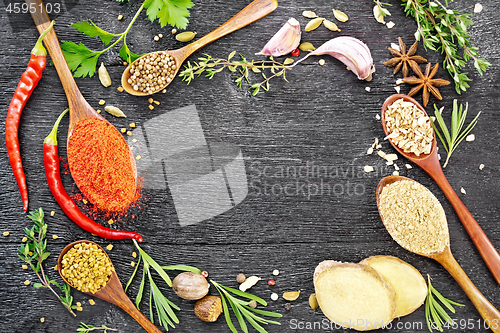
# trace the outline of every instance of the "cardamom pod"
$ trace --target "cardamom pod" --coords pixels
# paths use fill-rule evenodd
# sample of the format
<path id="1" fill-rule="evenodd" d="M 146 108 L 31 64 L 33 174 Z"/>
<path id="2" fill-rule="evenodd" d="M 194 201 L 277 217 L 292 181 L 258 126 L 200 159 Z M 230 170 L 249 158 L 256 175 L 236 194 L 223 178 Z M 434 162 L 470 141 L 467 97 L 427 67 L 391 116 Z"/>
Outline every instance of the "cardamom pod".
<path id="1" fill-rule="evenodd" d="M 288 301 L 294 301 L 298 298 L 300 294 L 300 290 L 298 291 L 292 291 L 283 293 L 283 299 L 284 299 Z"/>
<path id="2" fill-rule="evenodd" d="M 302 15 L 307 18 L 312 19 L 317 18 L 318 16 L 317 14 L 311 11 L 303 11 Z"/>
<path id="3" fill-rule="evenodd" d="M 195 36 L 198 33 L 194 32 L 187 31 L 180 33 L 176 35 L 176 39 L 181 42 L 188 42 L 192 40 Z"/>
<path id="4" fill-rule="evenodd" d="M 283 65 L 289 65 L 293 63 L 294 61 L 294 59 L 290 58 L 286 58 L 283 63 Z"/>
<path id="5" fill-rule="evenodd" d="M 306 33 L 307 32 L 312 31 L 318 28 L 322 23 L 324 19 L 324 18 L 317 17 L 319 18 L 315 18 L 308 22 L 308 23 L 305 28 Z"/>
<path id="6" fill-rule="evenodd" d="M 304 52 L 309 51 L 314 51 L 316 48 L 311 43 L 307 42 L 304 42 L 299 45 L 299 49 Z"/>
<path id="7" fill-rule="evenodd" d="M 336 31 L 340 32 L 341 31 L 336 24 L 330 21 L 325 19 L 323 22 L 323 25 L 328 29 L 332 31 Z"/>
<path id="8" fill-rule="evenodd" d="M 111 84 L 111 79 L 109 74 L 106 68 L 102 62 L 101 61 L 101 66 L 99 67 L 98 72 L 99 79 L 101 83 L 104 87 L 109 87 Z"/>
<path id="9" fill-rule="evenodd" d="M 117 107 L 109 105 L 108 104 L 105 108 L 105 111 L 112 115 L 116 117 L 126 117 L 126 115 Z"/>
<path id="10" fill-rule="evenodd" d="M 333 9 L 333 13 L 335 18 L 339 21 L 341 22 L 345 22 L 348 21 L 348 16 L 343 12 L 342 11 Z"/>

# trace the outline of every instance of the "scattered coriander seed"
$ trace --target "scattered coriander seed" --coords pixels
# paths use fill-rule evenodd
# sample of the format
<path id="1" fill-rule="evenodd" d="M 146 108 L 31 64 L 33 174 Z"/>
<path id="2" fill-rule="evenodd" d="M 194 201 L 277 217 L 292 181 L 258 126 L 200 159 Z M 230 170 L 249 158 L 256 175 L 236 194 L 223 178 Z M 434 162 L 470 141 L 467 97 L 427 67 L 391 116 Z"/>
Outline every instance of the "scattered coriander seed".
<path id="1" fill-rule="evenodd" d="M 108 244 L 106 247 L 107 250 L 110 251 L 112 250 L 114 246 L 112 244 Z"/>
<path id="2" fill-rule="evenodd" d="M 52 238 L 55 240 L 59 238 L 57 235 L 52 235 Z"/>
<path id="3" fill-rule="evenodd" d="M 154 36 L 154 40 L 157 41 L 159 41 L 159 37 L 158 36 Z"/>
<path id="4" fill-rule="evenodd" d="M 152 99 L 154 98 L 149 98 L 148 101 L 148 103 L 152 104 L 154 100 Z"/>
<path id="5" fill-rule="evenodd" d="M 121 128 L 120 132 L 121 130 L 121 133 L 126 133 L 127 129 L 125 128 Z"/>
<path id="6" fill-rule="evenodd" d="M 123 20 L 124 16 L 123 15 L 119 15 L 117 19 L 120 21 Z"/>
<path id="7" fill-rule="evenodd" d="M 6 237 L 10 235 L 10 232 L 3 232 L 3 236 Z"/>
<path id="8" fill-rule="evenodd" d="M 128 62 L 124 61 L 123 64 L 123 66 L 128 66 Z"/>
<path id="9" fill-rule="evenodd" d="M 95 305 L 95 301 L 93 299 L 89 299 L 88 301 L 90 305 Z"/>
<path id="10" fill-rule="evenodd" d="M 367 173 L 375 171 L 373 170 L 375 169 L 371 166 L 366 165 L 365 167 L 364 165 L 364 171 Z"/>
<path id="11" fill-rule="evenodd" d="M 479 170 L 483 170 L 485 166 L 484 164 L 480 164 L 479 166 Z"/>
<path id="12" fill-rule="evenodd" d="M 140 160 L 141 158 L 140 154 L 139 156 L 138 154 L 136 157 L 136 160 Z"/>
<path id="13" fill-rule="evenodd" d="M 462 186 L 460 190 L 461 192 L 461 193 L 465 195 L 466 193 L 466 191 Z"/>
<path id="14" fill-rule="evenodd" d="M 241 273 L 237 275 L 236 280 L 237 282 L 241 284 L 242 283 L 246 280 L 246 276 L 242 273 Z"/>
<path id="15" fill-rule="evenodd" d="M 173 28 L 171 32 L 172 34 L 176 34 L 177 33 L 177 29 Z"/>
<path id="16" fill-rule="evenodd" d="M 278 272 L 280 271 L 276 269 L 275 270 L 274 269 L 272 273 L 274 276 L 278 276 L 280 272 Z"/>
<path id="17" fill-rule="evenodd" d="M 45 322 L 45 318 L 43 317 L 41 317 L 40 320 L 41 323 L 44 323 Z"/>
<path id="18" fill-rule="evenodd" d="M 133 261 L 131 261 L 130 265 L 133 267 L 135 267 L 136 263 Z"/>
<path id="19" fill-rule="evenodd" d="M 412 169 L 412 166 L 409 164 L 405 164 L 405 167 L 408 169 Z"/>
<path id="20" fill-rule="evenodd" d="M 277 301 L 279 297 L 277 293 L 272 293 L 271 296 L 271 300 L 276 301 Z"/>
<path id="21" fill-rule="evenodd" d="M 395 25 L 396 24 L 392 21 L 391 21 L 386 24 L 387 28 L 392 29 Z"/>
<path id="22" fill-rule="evenodd" d="M 27 237 L 23 237 L 22 241 L 23 243 L 27 242 L 28 238 Z"/>
<path id="23" fill-rule="evenodd" d="M 382 119 L 381 118 L 379 114 L 376 114 L 375 118 L 378 120 Z"/>
<path id="24" fill-rule="evenodd" d="M 320 59 L 318 63 L 319 63 L 320 66 L 324 66 L 325 64 L 325 60 L 324 59 Z"/>
<path id="25" fill-rule="evenodd" d="M 127 136 L 133 135 L 132 134 L 132 132 L 130 131 L 128 131 L 126 132 Z"/>
<path id="26" fill-rule="evenodd" d="M 286 311 L 290 311 L 292 309 L 292 305 L 290 303 L 286 303 L 284 306 L 286 310 Z"/>
<path id="27" fill-rule="evenodd" d="M 149 109 L 152 110 L 154 109 L 154 106 L 153 105 L 149 105 Z"/>
<path id="28" fill-rule="evenodd" d="M 163 38 L 163 34 L 160 33 L 158 36 L 159 38 Z"/>
<path id="29" fill-rule="evenodd" d="M 368 155 L 369 155 L 373 154 L 374 150 L 374 148 L 373 147 L 369 147 L 366 153 Z"/>
<path id="30" fill-rule="evenodd" d="M 275 285 L 275 281 L 271 279 L 271 280 L 268 281 L 268 285 L 270 286 L 274 286 Z"/>
<path id="31" fill-rule="evenodd" d="M 115 222 L 113 221 L 115 220 L 111 219 L 106 222 L 110 225 L 111 225 Z"/>
<path id="32" fill-rule="evenodd" d="M 250 307 L 254 309 L 257 307 L 257 302 L 254 300 L 253 300 L 248 304 L 249 306 Z"/>
<path id="33" fill-rule="evenodd" d="M 124 90 L 124 88 L 120 86 L 121 87 L 119 87 L 116 89 L 120 92 L 123 92 Z"/>
<path id="34" fill-rule="evenodd" d="M 28 286 L 29 284 L 30 286 L 30 281 L 29 280 L 25 280 L 24 283 L 24 285 Z"/>
<path id="35" fill-rule="evenodd" d="M 22 269 L 27 270 L 28 268 L 29 267 L 25 264 L 23 264 L 22 267 Z"/>
<path id="36" fill-rule="evenodd" d="M 365 91 L 370 92 L 371 91 L 371 87 L 365 87 Z"/>
<path id="37" fill-rule="evenodd" d="M 166 93 L 166 89 L 164 89 L 163 88 L 162 93 Z"/>
<path id="38" fill-rule="evenodd" d="M 476 3 L 473 10 L 474 13 L 479 13 L 483 10 L 483 6 L 480 3 Z"/>
<path id="39" fill-rule="evenodd" d="M 55 215 L 55 211 L 51 211 L 50 215 L 53 216 Z"/>
<path id="40" fill-rule="evenodd" d="M 155 100 L 152 102 L 157 105 L 160 105 L 160 102 Z"/>
<path id="41" fill-rule="evenodd" d="M 395 171 L 394 170 L 393 175 L 399 176 L 399 171 Z"/>
<path id="42" fill-rule="evenodd" d="M 135 128 L 136 126 L 136 124 L 134 123 L 130 123 L 129 126 L 131 128 Z"/>
<path id="43" fill-rule="evenodd" d="M 206 271 L 202 271 L 201 274 L 203 277 L 207 278 L 209 275 L 209 273 L 205 270 Z"/>
<path id="44" fill-rule="evenodd" d="M 136 251 L 132 252 L 132 257 L 135 258 L 137 257 L 137 253 L 135 252 Z"/>
<path id="45" fill-rule="evenodd" d="M 105 101 L 104 100 L 100 100 L 99 102 L 99 106 L 100 104 L 101 106 L 105 104 Z"/>

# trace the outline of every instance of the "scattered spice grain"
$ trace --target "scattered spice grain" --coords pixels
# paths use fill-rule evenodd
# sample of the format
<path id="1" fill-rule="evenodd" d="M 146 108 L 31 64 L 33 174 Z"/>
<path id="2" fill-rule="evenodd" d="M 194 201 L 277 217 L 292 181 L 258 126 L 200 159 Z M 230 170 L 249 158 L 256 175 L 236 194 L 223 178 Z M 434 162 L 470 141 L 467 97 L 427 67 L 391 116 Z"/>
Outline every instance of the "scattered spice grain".
<path id="1" fill-rule="evenodd" d="M 107 250 L 110 251 L 112 250 L 114 246 L 112 244 L 108 244 L 106 247 Z"/>
<path id="2" fill-rule="evenodd" d="M 93 299 L 89 299 L 88 301 L 90 305 L 95 305 L 95 301 Z"/>
<path id="3" fill-rule="evenodd" d="M 479 13 L 483 10 L 483 6 L 479 3 L 476 3 L 474 6 L 473 12 L 475 13 Z"/>
<path id="4" fill-rule="evenodd" d="M 23 243 L 27 242 L 28 238 L 27 237 L 23 237 L 22 241 Z"/>
<path id="5" fill-rule="evenodd" d="M 41 323 L 44 323 L 45 322 L 45 318 L 43 317 L 41 317 L 40 320 Z"/>
<path id="6" fill-rule="evenodd" d="M 479 170 L 483 170 L 485 166 L 484 164 L 480 164 L 479 166 Z"/>
<path id="7" fill-rule="evenodd" d="M 25 280 L 24 283 L 24 285 L 28 286 L 29 284 L 30 286 L 30 281 L 29 280 Z"/>
<path id="8" fill-rule="evenodd" d="M 51 211 L 50 215 L 53 216 L 55 215 L 55 211 Z"/>
<path id="9" fill-rule="evenodd" d="M 10 234 L 10 232 L 3 232 L 3 236 L 6 237 L 8 237 Z"/>
<path id="10" fill-rule="evenodd" d="M 365 167 L 364 165 L 364 171 L 367 173 L 375 171 L 373 170 L 375 169 L 371 166 L 366 165 Z"/>
<path id="11" fill-rule="evenodd" d="M 276 301 L 277 301 L 279 297 L 277 293 L 272 293 L 271 296 L 271 300 Z"/>
<path id="12" fill-rule="evenodd" d="M 278 276 L 280 272 L 278 272 L 280 271 L 276 269 L 272 271 L 274 272 L 272 273 L 274 276 Z"/>
<path id="13" fill-rule="evenodd" d="M 124 16 L 123 15 L 119 15 L 117 19 L 120 21 L 123 20 Z"/>
<path id="14" fill-rule="evenodd" d="M 61 273 L 72 286 L 80 291 L 94 293 L 106 285 L 114 269 L 109 258 L 103 250 L 95 244 L 82 242 L 76 244 L 63 256 Z"/>
<path id="15" fill-rule="evenodd" d="M 471 134 L 467 136 L 465 140 L 468 142 L 471 142 L 475 140 L 475 135 L 473 134 Z"/>
<path id="16" fill-rule="evenodd" d="M 290 311 L 292 309 L 292 305 L 290 303 L 286 303 L 284 306 L 286 311 Z"/>
<path id="17" fill-rule="evenodd" d="M 385 125 L 389 135 L 384 139 L 389 139 L 406 153 L 414 153 L 417 157 L 421 154 L 429 154 L 431 150 L 434 137 L 434 132 L 429 117 L 414 104 L 410 102 L 407 102 L 402 99 L 399 99 L 389 106 L 385 112 Z"/>
<path id="18" fill-rule="evenodd" d="M 465 195 L 466 193 L 466 191 L 462 186 L 460 190 L 461 192 L 461 193 Z"/>
<path id="19" fill-rule="evenodd" d="M 136 124 L 134 123 L 130 123 L 129 126 L 131 128 L 135 128 L 136 126 Z"/>
<path id="20" fill-rule="evenodd" d="M 131 261 L 130 265 L 133 267 L 135 267 L 136 263 L 133 261 Z"/>
<path id="21" fill-rule="evenodd" d="M 257 306 L 257 302 L 254 300 L 253 300 L 249 303 L 249 307 L 253 308 L 254 310 Z"/>
<path id="22" fill-rule="evenodd" d="M 22 265 L 22 269 L 27 270 L 28 268 L 28 266 L 24 264 Z"/>
<path id="23" fill-rule="evenodd" d="M 246 276 L 242 273 L 241 273 L 237 275 L 236 280 L 237 282 L 241 284 L 241 283 L 245 282 L 246 278 Z"/>
<path id="24" fill-rule="evenodd" d="M 100 100 L 99 102 L 99 106 L 100 104 L 101 106 L 105 104 L 105 101 L 104 100 Z"/>
<path id="25" fill-rule="evenodd" d="M 136 252 L 132 252 L 132 257 L 135 258 L 137 257 L 137 253 Z"/>
<path id="26" fill-rule="evenodd" d="M 55 240 L 59 238 L 59 236 L 55 235 L 54 235 L 51 237 Z"/>
<path id="27" fill-rule="evenodd" d="M 124 88 L 120 86 L 116 89 L 120 92 L 123 92 L 124 90 Z"/>
<path id="28" fill-rule="evenodd" d="M 443 251 L 449 243 L 449 237 L 446 217 L 443 209 L 437 198 L 427 189 L 422 185 L 414 181 L 405 179 L 386 185 L 382 190 L 379 197 L 379 210 L 385 225 L 392 238 L 399 244 L 406 249 L 412 252 L 420 253 L 426 255 Z"/>

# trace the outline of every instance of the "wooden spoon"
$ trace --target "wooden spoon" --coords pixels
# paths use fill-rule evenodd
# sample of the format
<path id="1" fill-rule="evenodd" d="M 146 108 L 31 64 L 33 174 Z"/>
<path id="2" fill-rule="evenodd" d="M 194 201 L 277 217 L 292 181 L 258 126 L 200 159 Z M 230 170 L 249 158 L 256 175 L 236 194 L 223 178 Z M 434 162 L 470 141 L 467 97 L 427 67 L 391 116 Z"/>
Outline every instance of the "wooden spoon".
<path id="1" fill-rule="evenodd" d="M 452 255 L 449 242 L 449 236 L 446 236 L 448 239 L 444 240 L 447 244 L 442 252 L 427 254 L 422 253 L 412 250 L 407 247 L 397 239 L 393 237 L 396 242 L 408 251 L 433 259 L 440 263 L 458 283 L 467 295 L 474 305 L 483 319 L 488 323 L 500 323 L 500 313 L 481 293 L 475 286 Z M 388 228 L 381 212 L 379 196 L 385 186 L 398 181 L 405 180 L 416 182 L 408 178 L 400 176 L 389 176 L 382 179 L 378 185 L 376 192 L 377 206 L 381 217 L 385 227 Z M 497 325 L 490 325 L 491 330 L 494 332 L 500 332 L 500 327 Z"/>
<path id="2" fill-rule="evenodd" d="M 161 333 L 162 331 L 155 326 L 151 321 L 140 312 L 124 292 L 122 285 L 115 271 L 113 271 L 112 275 L 104 287 L 100 289 L 95 293 L 85 292 L 92 297 L 96 297 L 112 304 L 116 305 L 128 313 L 133 318 L 149 333 Z M 105 250 L 97 244 L 91 241 L 85 240 L 79 240 L 68 245 L 62 250 L 60 256 L 59 254 L 57 265 L 58 271 L 62 279 L 72 287 L 76 289 L 73 285 L 71 285 L 62 273 L 62 260 L 64 255 L 74 246 L 79 243 L 87 243 L 94 244 L 97 246 L 108 256 Z"/>
<path id="3" fill-rule="evenodd" d="M 389 140 L 393 147 L 402 155 L 419 166 L 433 178 L 444 193 L 450 202 L 469 235 L 496 281 L 500 285 L 500 255 L 490 241 L 475 219 L 459 198 L 447 180 L 444 174 L 438 158 L 436 134 L 433 131 L 433 140 L 430 154 L 421 154 L 419 157 L 412 153 L 406 153 L 393 143 L 391 139 Z M 385 116 L 385 112 L 390 105 L 399 99 L 413 103 L 423 112 L 427 115 L 423 107 L 414 99 L 406 95 L 400 94 L 395 94 L 386 99 L 382 107 L 381 118 L 383 129 L 386 135 L 389 134 L 386 127 Z"/>
<path id="4" fill-rule="evenodd" d="M 174 74 L 174 78 L 185 59 L 202 47 L 226 35 L 250 24 L 273 12 L 278 6 L 277 0 L 255 0 L 247 6 L 224 24 L 203 37 L 179 49 L 174 50 L 160 51 L 158 52 L 165 52 L 174 57 L 176 68 Z M 132 86 L 127 82 L 131 75 L 130 72 L 130 64 L 123 73 L 122 78 L 122 87 L 130 94 L 138 96 L 146 96 L 160 91 L 170 84 L 168 82 L 157 90 L 149 93 L 134 90 Z M 134 63 L 137 63 L 140 59 L 156 52 L 151 52 L 136 60 Z"/>
<path id="5" fill-rule="evenodd" d="M 59 44 L 54 28 L 52 28 L 43 40 L 58 73 L 68 101 L 70 113 L 70 118 L 68 134 L 68 144 L 75 125 L 80 121 L 85 119 L 94 118 L 109 124 L 109 122 L 93 109 L 83 96 L 80 91 L 67 64 Z M 34 12 L 30 12 L 39 32 L 42 33 L 50 24 L 50 19 L 41 0 L 25 0 L 29 8 L 36 8 Z M 137 183 L 137 173 L 135 160 L 130 150 L 130 158 L 136 181 Z M 115 127 L 110 124 L 112 129 L 117 132 L 117 137 L 120 137 L 127 144 L 124 138 Z M 76 185 L 81 188 L 78 183 Z"/>

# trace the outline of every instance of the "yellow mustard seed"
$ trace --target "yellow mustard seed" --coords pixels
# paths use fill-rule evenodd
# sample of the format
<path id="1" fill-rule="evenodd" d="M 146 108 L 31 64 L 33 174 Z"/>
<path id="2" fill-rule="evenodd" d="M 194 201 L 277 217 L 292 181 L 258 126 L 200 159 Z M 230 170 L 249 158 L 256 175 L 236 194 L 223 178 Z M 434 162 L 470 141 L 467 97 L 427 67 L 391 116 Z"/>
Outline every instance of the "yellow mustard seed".
<path id="1" fill-rule="evenodd" d="M 58 267 L 56 264 L 54 267 L 55 272 L 56 271 L 58 271 Z"/>
<path id="2" fill-rule="evenodd" d="M 129 126 L 131 128 L 135 128 L 136 126 L 136 124 L 134 123 L 130 123 Z"/>
<path id="3" fill-rule="evenodd" d="M 29 256 L 32 256 L 33 254 L 30 250 L 28 253 Z"/>
<path id="4" fill-rule="evenodd" d="M 121 87 L 119 87 L 116 89 L 120 92 L 123 92 L 124 90 L 124 88 L 120 86 Z"/>
<path id="5" fill-rule="evenodd" d="M 131 263 L 132 268 L 133 266 L 134 268 L 136 264 L 133 260 Z"/>
<path id="6" fill-rule="evenodd" d="M 3 232 L 3 236 L 7 237 L 8 236 L 10 235 L 10 232 Z"/>
<path id="7" fill-rule="evenodd" d="M 41 323 L 44 323 L 45 322 L 45 318 L 43 317 L 41 317 L 40 320 Z"/>
<path id="8" fill-rule="evenodd" d="M 154 99 L 153 101 L 153 98 L 149 98 L 148 101 L 150 104 L 153 103 Z"/>
<path id="9" fill-rule="evenodd" d="M 150 110 L 153 110 L 154 108 L 154 106 L 153 105 L 149 105 Z"/>
<path id="10" fill-rule="evenodd" d="M 110 225 L 111 225 L 115 222 L 113 221 L 115 220 L 111 219 L 106 222 Z"/>
<path id="11" fill-rule="evenodd" d="M 59 238 L 57 235 L 53 235 L 52 238 L 55 240 Z"/>
<path id="12" fill-rule="evenodd" d="M 28 238 L 27 237 L 23 237 L 22 241 L 23 243 L 27 242 Z"/>
<path id="13" fill-rule="evenodd" d="M 136 155 L 136 160 L 140 160 L 141 158 L 141 157 L 139 154 L 137 157 Z"/>
<path id="14" fill-rule="evenodd" d="M 90 305 L 95 305 L 95 301 L 93 299 L 89 299 L 88 301 Z"/>
<path id="15" fill-rule="evenodd" d="M 135 258 L 137 257 L 137 253 L 135 251 L 132 253 L 132 257 Z"/>
<path id="16" fill-rule="evenodd" d="M 121 133 L 124 133 L 128 130 L 125 128 L 121 128 L 120 132 L 121 130 Z"/>
<path id="17" fill-rule="evenodd" d="M 30 282 L 31 281 L 28 280 L 24 281 L 24 285 L 28 286 L 29 284 L 30 286 Z"/>
<path id="18" fill-rule="evenodd" d="M 160 102 L 155 100 L 153 102 L 155 103 L 153 104 L 160 105 Z"/>
<path id="19" fill-rule="evenodd" d="M 55 215 L 55 211 L 51 211 L 50 215 L 53 216 Z"/>
<path id="20" fill-rule="evenodd" d="M 83 308 L 81 307 L 77 307 L 76 310 L 81 312 L 82 310 L 83 312 Z"/>
<path id="21" fill-rule="evenodd" d="M 99 109 L 96 110 L 97 113 L 101 113 L 101 110 Z"/>
<path id="22" fill-rule="evenodd" d="M 132 139 L 132 142 L 135 143 L 137 142 L 137 139 Z"/>
<path id="23" fill-rule="evenodd" d="M 100 100 L 99 102 L 99 106 L 100 104 L 101 106 L 105 104 L 105 101 L 104 100 Z"/>
<path id="24" fill-rule="evenodd" d="M 77 307 L 81 307 L 82 306 L 81 302 L 76 302 Z"/>
<path id="25" fill-rule="evenodd" d="M 124 16 L 123 15 L 119 15 L 117 19 L 120 21 L 123 20 Z"/>
<path id="26" fill-rule="evenodd" d="M 23 264 L 22 267 L 24 270 L 27 270 L 28 268 L 29 267 L 25 264 Z"/>
<path id="27" fill-rule="evenodd" d="M 109 251 L 111 251 L 113 249 L 113 245 L 112 244 L 108 244 L 110 245 L 107 245 L 106 249 Z"/>

